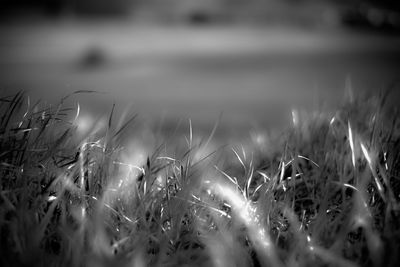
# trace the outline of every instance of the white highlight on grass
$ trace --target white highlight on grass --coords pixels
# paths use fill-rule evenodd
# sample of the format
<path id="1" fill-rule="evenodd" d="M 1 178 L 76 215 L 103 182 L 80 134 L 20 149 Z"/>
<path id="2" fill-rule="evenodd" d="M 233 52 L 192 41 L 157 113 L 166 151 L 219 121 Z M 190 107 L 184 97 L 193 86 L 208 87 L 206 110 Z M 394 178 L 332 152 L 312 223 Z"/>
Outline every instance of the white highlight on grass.
<path id="1" fill-rule="evenodd" d="M 335 121 L 336 120 L 335 116 L 331 118 L 333 119 L 330 120 L 330 125 L 332 125 Z"/>
<path id="2" fill-rule="evenodd" d="M 125 150 L 122 157 L 124 162 L 131 166 L 143 166 L 145 165 L 147 157 L 145 156 L 149 154 L 147 150 L 140 141 L 133 141 Z M 143 168 L 139 167 L 139 170 Z"/>
<path id="3" fill-rule="evenodd" d="M 230 176 L 228 174 L 221 170 L 215 165 L 214 164 L 214 168 L 222 174 L 231 181 L 234 185 L 239 186 L 237 182 L 238 181 L 236 181 Z"/>
<path id="4" fill-rule="evenodd" d="M 191 196 L 198 201 L 201 201 L 201 199 L 193 194 Z"/>
<path id="5" fill-rule="evenodd" d="M 120 179 L 118 183 L 117 188 L 120 188 L 121 187 L 123 183 L 123 179 Z"/>
<path id="6" fill-rule="evenodd" d="M 346 183 L 343 183 L 343 186 L 350 188 L 356 191 L 360 191 L 354 186 Z"/>
<path id="7" fill-rule="evenodd" d="M 242 143 L 241 147 L 244 160 L 246 161 L 246 152 L 244 147 Z"/>
<path id="8" fill-rule="evenodd" d="M 132 223 L 134 223 L 134 221 L 125 215 L 122 215 L 123 218 Z"/>
<path id="9" fill-rule="evenodd" d="M 314 251 L 314 246 L 310 243 L 312 243 L 312 239 L 311 239 L 310 235 L 306 235 L 308 236 L 306 237 L 308 244 L 309 242 L 308 247 L 310 251 Z"/>
<path id="10" fill-rule="evenodd" d="M 349 141 L 351 150 L 352 162 L 354 169 L 355 167 L 355 157 L 354 146 L 353 135 L 350 123 L 348 120 L 348 129 Z"/>
<path id="11" fill-rule="evenodd" d="M 160 174 L 159 173 L 154 181 L 154 186 L 156 187 L 155 190 L 160 191 L 165 187 L 165 177 Z"/>
<path id="12" fill-rule="evenodd" d="M 246 167 L 243 161 L 239 155 L 235 150 L 236 149 L 232 148 L 231 149 L 234 153 L 238 159 L 240 163 L 246 172 Z M 242 148 L 242 149 L 244 157 L 245 159 L 245 153 L 243 147 Z"/>
<path id="13" fill-rule="evenodd" d="M 283 189 L 285 193 L 287 189 L 286 187 L 284 182 L 283 184 L 283 182 L 284 175 L 285 169 L 286 165 L 287 166 L 283 160 L 281 163 L 281 167 L 280 178 L 279 182 L 282 183 Z M 287 164 L 289 165 L 292 161 L 291 161 Z"/>
<path id="14" fill-rule="evenodd" d="M 139 167 L 139 166 L 127 163 L 120 162 L 116 161 L 113 161 L 113 165 L 114 164 L 120 165 L 128 167 L 129 171 L 131 172 L 135 169 L 144 174 L 145 174 L 145 171 L 143 167 Z"/>
<path id="15" fill-rule="evenodd" d="M 28 95 L 27 100 L 27 108 L 25 112 L 22 117 L 21 121 L 18 124 L 17 128 L 21 128 L 29 112 L 30 108 L 30 99 Z"/>
<path id="16" fill-rule="evenodd" d="M 292 113 L 292 121 L 294 126 L 297 127 L 299 123 L 299 115 L 297 110 L 293 109 L 291 113 Z"/>
<path id="17" fill-rule="evenodd" d="M 250 211 L 250 203 L 246 202 L 243 198 L 243 196 L 229 187 L 228 186 L 224 186 L 220 184 L 215 185 L 216 193 L 221 197 L 228 200 L 229 203 L 233 206 L 237 213 L 247 226 L 250 222 L 252 216 L 253 215 L 249 213 Z M 212 190 L 208 189 L 206 190 L 212 192 L 210 191 Z"/>
<path id="18" fill-rule="evenodd" d="M 372 165 L 371 165 L 372 163 L 371 159 L 367 150 L 363 143 L 361 143 L 361 148 L 364 155 L 368 163 L 370 168 L 372 169 Z"/>
<path id="19" fill-rule="evenodd" d="M 171 157 L 164 156 L 162 157 L 158 157 L 155 159 L 160 160 L 167 160 L 175 162 L 177 160 Z"/>
<path id="20" fill-rule="evenodd" d="M 79 154 L 80 172 L 80 180 L 79 185 L 81 190 L 84 190 L 85 182 L 85 170 L 86 166 L 85 165 L 85 160 L 84 155 L 86 151 L 86 143 L 84 143 L 81 145 L 81 149 Z"/>
<path id="21" fill-rule="evenodd" d="M 80 114 L 80 105 L 78 101 L 77 103 L 77 110 L 73 124 L 76 124 L 78 118 Z"/>
<path id="22" fill-rule="evenodd" d="M 361 148 L 365 158 L 366 158 L 367 161 L 370 169 L 373 175 L 377 188 L 383 199 L 385 199 L 384 194 L 384 190 L 382 185 L 378 178 L 371 159 L 370 154 L 364 144 L 360 142 Z"/>
<path id="23" fill-rule="evenodd" d="M 312 163 L 317 167 L 320 168 L 320 166 L 314 161 L 307 157 L 300 155 L 298 155 L 298 158 L 301 158 L 306 160 Z"/>
<path id="24" fill-rule="evenodd" d="M 121 161 L 115 161 L 112 163 L 126 167 L 124 169 L 123 167 L 119 176 L 117 188 L 121 188 L 124 186 L 128 186 L 136 181 L 139 175 L 145 175 L 145 169 L 141 166 L 145 166 L 147 157 L 147 150 L 138 142 L 133 141 L 129 146 L 125 148 L 122 154 Z"/>
<path id="25" fill-rule="evenodd" d="M 386 171 L 388 171 L 387 156 L 387 152 L 384 152 L 383 156 L 384 156 L 385 167 Z"/>
<path id="26" fill-rule="evenodd" d="M 147 154 L 144 146 L 141 146 L 139 142 L 135 140 L 130 143 L 128 147 L 124 147 L 118 159 L 113 161 L 113 164 L 121 166 L 115 176 L 110 178 L 102 202 L 104 206 L 114 211 L 114 205 L 120 202 L 126 203 L 132 200 L 136 195 L 138 187 L 138 178 L 146 174 L 145 166 L 147 158 Z M 158 184 L 154 183 L 154 186 L 158 188 Z M 129 217 L 126 221 L 133 221 Z M 147 192 L 145 189 L 143 192 Z"/>
<path id="27" fill-rule="evenodd" d="M 264 172 L 258 171 L 256 172 L 261 175 L 263 178 L 265 184 L 267 181 L 270 181 L 270 177 L 267 176 Z"/>
<path id="28" fill-rule="evenodd" d="M 57 197 L 52 195 L 48 197 L 48 202 L 51 202 L 57 199 Z"/>
<path id="29" fill-rule="evenodd" d="M 275 261 L 274 256 L 272 245 L 270 238 L 265 229 L 260 223 L 260 219 L 255 206 L 251 202 L 246 200 L 242 194 L 237 190 L 235 190 L 228 186 L 220 184 L 216 184 L 214 187 L 216 194 L 227 201 L 232 208 L 233 212 L 237 214 L 240 220 L 247 228 L 249 232 L 250 238 L 259 246 L 264 249 L 265 249 L 264 253 L 266 253 L 271 260 Z"/>

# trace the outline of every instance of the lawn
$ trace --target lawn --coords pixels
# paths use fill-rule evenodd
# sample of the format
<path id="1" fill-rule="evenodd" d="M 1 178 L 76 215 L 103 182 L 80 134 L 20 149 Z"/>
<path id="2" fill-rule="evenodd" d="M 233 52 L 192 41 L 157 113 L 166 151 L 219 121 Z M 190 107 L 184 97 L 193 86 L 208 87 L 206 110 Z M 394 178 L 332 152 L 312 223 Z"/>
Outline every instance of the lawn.
<path id="1" fill-rule="evenodd" d="M 23 92 L 2 97 L 0 104 L 0 240 L 1 266 L 364 266 L 396 266 L 400 260 L 400 174 L 400 124 L 395 107 L 386 105 L 387 94 L 351 97 L 334 112 L 321 110 L 310 111 L 292 110 L 292 123 L 281 129 L 248 130 L 241 140 L 230 141 L 229 136 L 217 137 L 219 123 L 207 134 L 198 134 L 191 121 L 182 121 L 180 125 L 170 125 L 163 130 L 137 123 L 138 116 L 116 116 L 112 108 L 106 121 L 100 121 L 83 131 L 79 128 L 80 108 L 66 106 L 65 97 L 55 104 L 33 103 Z M 138 142 L 129 143 L 129 136 L 153 136 L 154 143 L 146 148 Z"/>

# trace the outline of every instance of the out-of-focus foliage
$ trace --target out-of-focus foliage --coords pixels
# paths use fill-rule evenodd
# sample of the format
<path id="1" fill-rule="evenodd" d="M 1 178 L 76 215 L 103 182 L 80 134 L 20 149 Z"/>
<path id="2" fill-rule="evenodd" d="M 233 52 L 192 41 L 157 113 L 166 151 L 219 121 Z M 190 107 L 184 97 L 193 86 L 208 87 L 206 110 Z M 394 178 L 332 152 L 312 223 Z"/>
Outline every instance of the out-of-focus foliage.
<path id="1" fill-rule="evenodd" d="M 88 15 L 109 15 L 129 17 L 153 21 L 164 21 L 195 24 L 251 22 L 273 24 L 285 24 L 310 26 L 319 25 L 341 25 L 385 29 L 400 29 L 400 5 L 395 1 L 387 0 L 383 1 L 371 0 L 355 0 L 351 1 L 333 0 L 318 1 L 314 0 L 235 0 L 231 1 L 223 0 L 146 0 L 117 0 L 113 1 L 103 0 L 84 0 L 80 1 L 70 0 L 37 0 L 33 1 L 23 0 L 15 1 L 3 0 L 0 5 L 3 14 L 12 14 L 16 12 L 40 12 L 54 16 L 73 14 Z"/>

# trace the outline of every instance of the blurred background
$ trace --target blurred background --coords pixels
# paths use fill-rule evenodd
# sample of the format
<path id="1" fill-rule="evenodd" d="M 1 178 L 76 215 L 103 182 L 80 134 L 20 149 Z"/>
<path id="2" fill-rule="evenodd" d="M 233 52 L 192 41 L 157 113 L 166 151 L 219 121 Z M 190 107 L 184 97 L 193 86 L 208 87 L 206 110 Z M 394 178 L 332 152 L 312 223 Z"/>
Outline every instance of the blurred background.
<path id="1" fill-rule="evenodd" d="M 79 101 L 83 113 L 90 117 L 109 113 L 114 102 L 120 111 L 129 106 L 142 117 L 151 120 L 182 118 L 191 118 L 196 125 L 212 125 L 222 111 L 222 124 L 246 128 L 252 125 L 263 126 L 290 120 L 291 109 L 297 107 L 313 109 L 323 105 L 328 109 L 343 100 L 346 87 L 352 87 L 354 91 L 371 93 L 395 84 L 400 76 L 400 8 L 396 0 L 112 0 L 0 0 L 0 89 L 7 94 L 23 89 L 34 99 L 40 99 L 52 103 L 77 90 L 92 90 L 100 93 L 75 95 L 74 101 Z M 400 93 L 397 85 L 392 102 L 396 102 Z"/>

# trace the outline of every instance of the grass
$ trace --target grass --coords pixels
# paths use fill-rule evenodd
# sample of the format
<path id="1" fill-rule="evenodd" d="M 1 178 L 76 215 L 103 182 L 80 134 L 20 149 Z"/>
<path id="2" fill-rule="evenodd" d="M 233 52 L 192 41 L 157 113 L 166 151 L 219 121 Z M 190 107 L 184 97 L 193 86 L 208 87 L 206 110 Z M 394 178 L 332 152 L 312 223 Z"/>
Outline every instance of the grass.
<path id="1" fill-rule="evenodd" d="M 106 123 L 95 125 L 84 134 L 78 134 L 79 109 L 64 108 L 65 98 L 58 105 L 45 106 L 40 102 L 33 104 L 22 92 L 0 99 L 0 159 L 1 185 L 0 192 L 1 266 L 317 266 L 398 266 L 400 246 L 400 147 L 398 114 L 385 107 L 384 96 L 350 99 L 335 113 L 323 112 L 309 113 L 293 110 L 293 124 L 278 134 L 269 131 L 262 135 L 249 129 L 249 138 L 233 144 L 213 142 L 213 132 L 208 138 L 198 139 L 190 122 L 186 136 L 161 135 L 155 131 L 156 144 L 149 155 L 134 145 L 129 148 L 126 141 L 132 132 L 142 132 L 143 128 L 137 125 L 135 117 L 124 117 L 117 123 L 112 111 Z"/>

